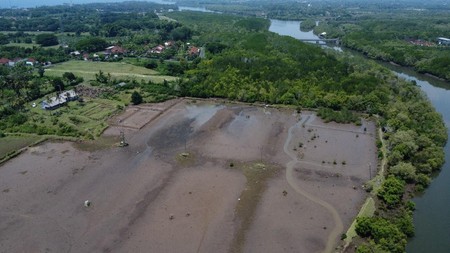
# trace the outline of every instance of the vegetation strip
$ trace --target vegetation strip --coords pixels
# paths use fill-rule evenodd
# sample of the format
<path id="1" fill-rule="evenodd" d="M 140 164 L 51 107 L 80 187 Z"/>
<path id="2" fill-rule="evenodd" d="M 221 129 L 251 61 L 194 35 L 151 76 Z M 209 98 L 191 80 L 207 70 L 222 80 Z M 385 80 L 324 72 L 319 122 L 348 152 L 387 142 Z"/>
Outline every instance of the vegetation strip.
<path id="1" fill-rule="evenodd" d="M 268 165 L 261 163 L 235 164 L 231 162 L 229 167 L 241 170 L 245 176 L 247 181 L 244 191 L 242 192 L 235 210 L 236 216 L 238 219 L 239 227 L 234 236 L 234 238 L 230 248 L 230 252 L 244 252 L 244 248 L 246 234 L 252 223 L 258 205 L 266 188 L 267 182 L 278 173 L 280 168 L 273 165 Z"/>

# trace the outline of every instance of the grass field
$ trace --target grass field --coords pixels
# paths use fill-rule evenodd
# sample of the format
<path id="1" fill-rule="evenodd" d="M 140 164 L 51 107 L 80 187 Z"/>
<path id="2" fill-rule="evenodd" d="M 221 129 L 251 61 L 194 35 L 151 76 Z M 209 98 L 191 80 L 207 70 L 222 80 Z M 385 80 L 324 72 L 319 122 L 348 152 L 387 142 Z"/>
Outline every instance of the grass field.
<path id="1" fill-rule="evenodd" d="M 148 81 L 150 80 L 156 83 L 162 83 L 164 80 L 171 81 L 176 79 L 176 77 L 158 75 L 159 73 L 153 70 L 148 69 L 121 62 L 102 62 L 80 61 L 73 60 L 59 64 L 56 64 L 50 68 L 46 69 L 45 74 L 48 76 L 62 76 L 64 72 L 71 72 L 78 76 L 83 77 L 85 81 L 95 80 L 95 76 L 101 69 L 105 74 L 110 73 L 113 78 L 134 79 L 138 81 L 143 80 Z"/>
<path id="2" fill-rule="evenodd" d="M 36 136 L 5 136 L 7 137 L 0 138 L 0 158 L 4 157 L 5 156 L 9 153 L 18 150 L 34 143 L 40 139 L 42 137 Z"/>
<path id="3" fill-rule="evenodd" d="M 375 208 L 375 203 L 372 197 L 369 197 L 363 205 L 358 214 L 357 217 L 372 217 L 374 214 L 376 207 Z M 346 245 L 350 244 L 352 240 L 357 234 L 355 230 L 356 226 L 356 219 L 355 219 L 348 230 L 346 234 L 347 237 L 345 239 Z"/>
<path id="4" fill-rule="evenodd" d="M 99 136 L 101 133 L 107 126 L 106 120 L 118 110 L 118 105 L 123 106 L 123 103 L 115 100 L 112 100 L 96 98 L 97 99 L 85 99 L 85 103 L 80 103 L 76 101 L 70 102 L 65 106 L 51 111 L 41 109 L 39 106 L 35 108 L 31 108 L 29 120 L 38 125 L 46 126 L 48 128 L 52 128 L 57 129 L 63 125 L 72 127 L 78 131 L 81 136 Z"/>
<path id="5" fill-rule="evenodd" d="M 40 46 L 34 43 L 10 43 L 5 46 L 14 46 L 26 48 L 40 47 Z"/>
<path id="6" fill-rule="evenodd" d="M 4 45 L 7 46 L 14 46 L 26 48 L 41 47 L 40 45 L 33 43 L 11 43 Z M 60 45 L 56 45 L 54 46 L 42 47 L 47 49 L 52 48 L 56 49 L 60 47 Z"/>

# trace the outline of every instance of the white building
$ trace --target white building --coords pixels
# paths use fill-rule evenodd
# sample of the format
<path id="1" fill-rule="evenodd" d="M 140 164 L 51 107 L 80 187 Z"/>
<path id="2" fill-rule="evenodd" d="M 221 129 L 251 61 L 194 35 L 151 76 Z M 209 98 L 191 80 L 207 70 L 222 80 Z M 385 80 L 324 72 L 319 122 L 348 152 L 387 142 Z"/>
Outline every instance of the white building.
<path id="1" fill-rule="evenodd" d="M 438 37 L 437 40 L 438 40 L 438 44 L 441 45 L 450 45 L 450 39 L 442 37 Z"/>
<path id="2" fill-rule="evenodd" d="M 78 96 L 74 90 L 67 90 L 69 91 L 64 91 L 55 97 L 50 98 L 48 102 L 47 100 L 42 101 L 42 109 L 51 110 L 58 108 L 63 105 L 67 103 L 68 101 L 72 101 L 78 99 Z"/>

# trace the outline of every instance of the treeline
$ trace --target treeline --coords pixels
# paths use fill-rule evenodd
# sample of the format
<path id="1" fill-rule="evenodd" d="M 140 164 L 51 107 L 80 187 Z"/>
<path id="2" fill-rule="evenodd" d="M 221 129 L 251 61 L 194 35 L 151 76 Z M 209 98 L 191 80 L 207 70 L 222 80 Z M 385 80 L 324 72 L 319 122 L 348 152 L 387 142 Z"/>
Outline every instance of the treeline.
<path id="1" fill-rule="evenodd" d="M 368 243 L 359 246 L 357 252 L 404 252 L 408 237 L 414 236 L 414 228 L 412 218 L 412 213 L 414 209 L 414 204 L 410 199 L 414 192 L 421 192 L 430 184 L 433 174 L 439 171 L 444 162 L 444 154 L 443 147 L 447 141 L 447 132 L 441 115 L 437 113 L 420 89 L 412 83 L 391 78 L 391 93 L 394 97 L 388 104 L 381 123 L 385 132 L 384 137 L 387 143 L 387 158 L 388 162 L 386 179 L 377 193 L 378 201 L 376 213 L 374 217 L 359 218 L 356 227 L 356 232 L 362 237 L 366 238 Z"/>
<path id="2" fill-rule="evenodd" d="M 0 31 L 20 32 L 33 31 L 44 31 L 60 33 L 75 33 L 78 37 L 83 33 L 88 33 L 93 36 L 108 37 L 119 37 L 132 36 L 136 34 L 157 34 L 161 41 L 170 39 L 175 35 L 171 32 L 182 25 L 180 23 L 161 20 L 155 12 L 166 11 L 169 9 L 176 9 L 175 5 L 161 5 L 148 2 L 122 2 L 124 3 L 102 4 L 93 4 L 66 6 L 46 6 L 24 10 L 18 9 L 0 9 Z M 0 35 L 0 44 L 4 44 L 5 38 Z M 14 37 L 10 41 L 18 41 Z"/>
<path id="3" fill-rule="evenodd" d="M 68 54 L 70 52 L 66 49 L 62 48 L 45 48 L 37 47 L 27 48 L 16 46 L 0 46 L 0 53 L 1 57 L 7 58 L 11 60 L 17 58 L 33 58 L 41 63 L 48 62 L 56 63 L 68 60 L 70 58 Z"/>
<path id="4" fill-rule="evenodd" d="M 183 84 L 181 91 L 183 95 L 206 97 L 221 97 L 249 102 L 262 101 L 275 104 L 291 104 L 311 108 L 325 107 L 335 110 L 347 109 L 353 111 L 365 112 L 370 114 L 381 113 L 388 98 L 383 89 L 379 87 L 379 81 L 375 75 L 369 71 L 363 72 L 355 71 L 352 66 L 323 51 L 318 47 L 301 43 L 294 39 L 287 37 L 282 37 L 269 33 L 256 33 L 240 36 L 241 40 L 220 53 L 200 62 L 196 69 L 187 72 L 188 81 Z"/>
<path id="5" fill-rule="evenodd" d="M 130 29 L 136 30 L 141 29 L 146 29 L 153 26 L 158 17 L 154 12 L 156 10 L 161 11 L 176 8 L 176 6 L 170 5 L 163 5 L 147 2 L 128 2 L 109 4 L 102 4 L 100 3 L 68 6 L 46 6 L 24 10 L 20 9 L 0 9 L 0 31 L 43 31 L 76 32 L 88 32 L 107 31 L 108 25 L 116 25 Z"/>
<path id="6" fill-rule="evenodd" d="M 340 37 L 343 45 L 347 47 L 361 52 L 371 58 L 396 63 L 400 65 L 412 67 L 417 71 L 424 73 L 430 73 L 434 75 L 445 79 L 450 80 L 450 68 L 447 67 L 450 60 L 450 53 L 449 46 L 438 45 L 437 37 L 448 37 L 448 31 L 450 23 L 450 19 L 447 14 L 431 11 L 418 12 L 408 11 L 399 11 L 396 15 L 380 14 L 375 15 L 369 14 L 362 16 L 353 15 L 333 20 L 324 21 L 316 28 L 316 32 L 321 32 L 326 31 L 330 37 Z"/>
<path id="7" fill-rule="evenodd" d="M 304 1 L 288 0 L 284 1 L 262 0 L 239 1 L 229 0 L 178 0 L 177 4 L 181 5 L 205 7 L 210 10 L 219 11 L 223 13 L 230 13 L 248 16 L 258 16 L 276 19 L 289 20 L 300 20 L 311 17 L 324 19 L 335 17 L 342 17 L 348 15 L 352 12 L 357 13 L 381 13 L 402 11 L 406 9 L 413 9 L 420 10 L 425 9 L 437 11 L 448 11 L 450 7 L 440 0 L 422 1 L 418 0 L 402 1 L 385 1 L 381 0 L 373 1 L 360 1 L 356 0 L 334 1 Z"/>
<path id="8" fill-rule="evenodd" d="M 305 19 L 307 20 L 302 20 L 300 24 L 300 30 L 305 31 L 309 31 L 313 30 L 316 25 L 316 21 L 313 19 Z"/>

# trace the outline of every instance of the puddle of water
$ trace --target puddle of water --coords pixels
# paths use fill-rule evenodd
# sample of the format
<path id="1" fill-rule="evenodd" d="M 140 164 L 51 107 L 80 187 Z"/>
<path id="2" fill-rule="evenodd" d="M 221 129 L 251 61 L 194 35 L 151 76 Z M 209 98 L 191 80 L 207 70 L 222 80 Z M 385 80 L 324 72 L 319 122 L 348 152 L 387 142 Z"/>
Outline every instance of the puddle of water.
<path id="1" fill-rule="evenodd" d="M 197 128 L 201 126 L 211 119 L 219 110 L 224 108 L 224 106 L 222 105 L 190 105 L 186 106 L 186 112 L 185 116 L 190 119 L 194 119 L 194 121 L 192 125 L 193 127 Z"/>
<path id="2" fill-rule="evenodd" d="M 254 116 L 250 116 L 250 114 L 245 110 L 241 110 L 237 116 L 232 120 L 227 129 L 227 131 L 231 134 L 235 136 L 239 136 L 246 133 L 246 128 L 250 127 L 257 122 L 256 117 Z"/>

